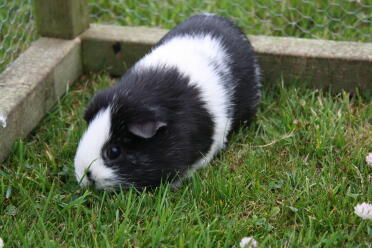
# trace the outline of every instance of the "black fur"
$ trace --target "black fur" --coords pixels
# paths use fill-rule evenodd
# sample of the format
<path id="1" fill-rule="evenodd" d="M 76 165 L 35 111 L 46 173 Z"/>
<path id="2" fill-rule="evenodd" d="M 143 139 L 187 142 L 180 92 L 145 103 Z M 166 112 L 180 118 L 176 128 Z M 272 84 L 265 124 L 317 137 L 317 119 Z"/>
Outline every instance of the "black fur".
<path id="1" fill-rule="evenodd" d="M 102 156 L 107 166 L 115 169 L 122 180 L 124 186 L 132 185 L 139 188 L 146 186 L 157 186 L 163 180 L 172 180 L 178 175 L 183 175 L 189 168 L 193 164 L 209 151 L 212 141 L 214 122 L 204 103 L 200 97 L 199 89 L 188 84 L 189 78 L 185 77 L 175 68 L 164 68 L 160 66 L 152 69 L 138 70 L 130 69 L 114 87 L 98 93 L 86 111 L 85 116 L 86 122 L 91 122 L 95 115 L 101 110 L 111 106 L 112 110 L 110 138 L 102 150 Z M 224 86 L 233 89 L 233 107 L 230 113 L 233 117 L 233 127 L 237 128 L 239 123 L 251 120 L 255 113 L 258 105 L 260 88 L 255 69 L 255 57 L 250 44 L 240 29 L 227 19 L 217 16 L 196 15 L 190 18 L 173 29 L 155 45 L 155 49 L 174 37 L 189 34 L 208 34 L 220 38 L 232 61 L 229 66 L 233 80 L 226 81 Z M 151 138 L 142 138 L 130 131 L 129 126 L 155 122 L 162 123 Z M 105 156 L 105 150 L 114 145 L 120 147 L 122 152 L 118 158 L 111 160 Z"/>
<path id="2" fill-rule="evenodd" d="M 226 81 L 226 87 L 234 89 L 233 105 L 237 106 L 233 109 L 233 129 L 237 129 L 241 123 L 245 122 L 249 123 L 256 113 L 260 100 L 260 92 L 261 86 L 257 79 L 255 68 L 257 65 L 254 52 L 250 43 L 241 29 L 228 19 L 217 15 L 202 15 L 204 14 L 191 17 L 167 33 L 159 42 L 156 46 L 160 46 L 165 42 L 177 36 L 195 34 L 193 35 L 204 34 L 209 34 L 220 39 L 231 59 L 230 69 L 233 76 L 233 81 Z"/>

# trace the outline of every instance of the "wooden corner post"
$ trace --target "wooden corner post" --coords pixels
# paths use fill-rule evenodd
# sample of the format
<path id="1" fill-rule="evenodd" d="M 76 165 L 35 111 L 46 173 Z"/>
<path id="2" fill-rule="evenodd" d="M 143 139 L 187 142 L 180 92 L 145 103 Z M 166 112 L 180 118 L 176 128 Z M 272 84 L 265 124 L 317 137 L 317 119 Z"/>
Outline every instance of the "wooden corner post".
<path id="1" fill-rule="evenodd" d="M 38 31 L 41 36 L 48 37 L 60 38 L 65 39 L 73 39 L 89 27 L 89 21 L 88 0 L 34 0 L 34 7 L 36 20 Z"/>

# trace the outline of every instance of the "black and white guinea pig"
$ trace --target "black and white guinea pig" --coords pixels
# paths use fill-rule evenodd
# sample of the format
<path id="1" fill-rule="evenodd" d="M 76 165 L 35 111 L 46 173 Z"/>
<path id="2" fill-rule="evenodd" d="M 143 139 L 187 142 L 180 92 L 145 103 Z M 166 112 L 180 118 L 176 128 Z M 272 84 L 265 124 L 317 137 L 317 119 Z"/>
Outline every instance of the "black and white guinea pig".
<path id="1" fill-rule="evenodd" d="M 255 114 L 259 104 L 261 92 L 260 77 L 260 70 L 251 46 L 243 32 L 229 20 L 213 14 L 202 14 L 191 17 L 171 30 L 156 44 L 152 50 L 127 71 L 116 85 L 97 94 L 88 107 L 84 117 L 89 125 L 79 144 L 74 162 L 77 181 L 83 186 L 92 185 L 99 189 L 112 189 L 133 186 L 137 188 L 158 186 L 162 182 L 170 181 L 175 182 L 191 172 L 206 165 L 225 145 L 229 133 L 238 127 L 240 123 L 249 122 Z"/>

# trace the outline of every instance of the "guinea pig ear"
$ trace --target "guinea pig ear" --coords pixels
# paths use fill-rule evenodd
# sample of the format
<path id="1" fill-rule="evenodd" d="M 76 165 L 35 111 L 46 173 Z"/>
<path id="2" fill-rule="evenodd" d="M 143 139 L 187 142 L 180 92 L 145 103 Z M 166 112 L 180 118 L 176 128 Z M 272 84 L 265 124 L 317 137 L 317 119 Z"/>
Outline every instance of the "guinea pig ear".
<path id="1" fill-rule="evenodd" d="M 159 121 L 148 121 L 150 122 L 140 123 L 136 123 L 128 124 L 128 128 L 131 133 L 137 136 L 147 139 L 152 138 L 157 132 L 161 127 L 163 127 L 167 126 L 167 123 Z"/>

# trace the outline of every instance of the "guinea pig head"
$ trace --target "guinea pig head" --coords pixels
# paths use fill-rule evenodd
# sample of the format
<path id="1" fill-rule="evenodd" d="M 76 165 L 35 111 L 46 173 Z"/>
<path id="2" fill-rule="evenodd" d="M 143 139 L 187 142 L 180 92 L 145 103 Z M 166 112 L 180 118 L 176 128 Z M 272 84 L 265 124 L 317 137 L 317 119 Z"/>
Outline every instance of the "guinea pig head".
<path id="1" fill-rule="evenodd" d="M 175 154 L 172 140 L 176 139 L 169 131 L 169 117 L 166 109 L 156 105 L 145 104 L 139 100 L 131 101 L 111 89 L 98 93 L 87 109 L 84 117 L 88 124 L 88 127 L 81 139 L 76 153 L 74 162 L 77 181 L 82 187 L 92 185 L 99 189 L 115 189 L 121 186 L 126 187 L 133 186 L 139 188 L 146 186 L 158 186 L 163 179 L 175 177 L 177 171 L 171 164 L 175 162 L 170 155 Z"/>

